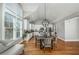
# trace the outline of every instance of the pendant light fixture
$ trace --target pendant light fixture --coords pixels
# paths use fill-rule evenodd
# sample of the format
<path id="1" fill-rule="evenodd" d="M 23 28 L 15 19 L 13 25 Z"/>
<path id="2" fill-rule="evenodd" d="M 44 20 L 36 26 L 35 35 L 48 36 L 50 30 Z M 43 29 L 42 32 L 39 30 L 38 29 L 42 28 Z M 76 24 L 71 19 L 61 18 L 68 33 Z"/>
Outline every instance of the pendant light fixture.
<path id="1" fill-rule="evenodd" d="M 46 27 L 49 25 L 49 22 L 46 18 L 46 2 L 44 5 L 44 17 L 45 17 L 43 21 L 42 20 L 42 24 L 45 28 Z"/>

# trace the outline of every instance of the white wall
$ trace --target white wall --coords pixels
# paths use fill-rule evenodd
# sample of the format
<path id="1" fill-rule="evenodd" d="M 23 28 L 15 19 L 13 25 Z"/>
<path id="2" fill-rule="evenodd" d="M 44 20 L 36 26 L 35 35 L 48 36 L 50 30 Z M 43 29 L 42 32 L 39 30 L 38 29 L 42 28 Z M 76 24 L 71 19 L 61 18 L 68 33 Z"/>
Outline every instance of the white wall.
<path id="1" fill-rule="evenodd" d="M 77 17 L 63 21 L 60 21 L 56 23 L 56 29 L 58 37 L 65 40 L 66 41 L 79 41 L 79 17 Z"/>
<path id="2" fill-rule="evenodd" d="M 39 31 L 42 26 L 43 28 L 43 25 L 38 24 L 40 25 L 36 24 L 34 26 L 34 30 L 35 30 Z M 50 23 L 48 27 L 51 27 L 52 31 L 53 29 L 53 25 L 51 24 Z M 39 32 L 35 32 L 35 35 L 39 35 Z M 53 32 L 52 33 L 53 35 Z"/>
<path id="3" fill-rule="evenodd" d="M 56 29 L 58 37 L 62 39 L 65 39 L 65 28 L 64 21 L 60 21 L 56 23 Z"/>
<path id="4" fill-rule="evenodd" d="M 23 27 L 24 25 L 24 30 L 28 30 L 28 31 L 32 29 L 32 25 L 31 27 L 32 24 L 28 22 L 30 21 L 26 20 L 25 19 L 24 23 Z M 26 40 L 28 41 L 32 36 L 32 33 L 28 33 L 25 39 Z"/>
<path id="5" fill-rule="evenodd" d="M 44 26 L 35 24 L 34 27 L 34 31 L 35 29 L 34 35 L 39 35 L 39 32 L 38 32 L 41 27 L 42 27 Z"/>
<path id="6" fill-rule="evenodd" d="M 30 28 L 32 30 L 34 30 L 34 24 L 31 23 Z"/>
<path id="7" fill-rule="evenodd" d="M 2 11 L 2 5 L 4 4 L 0 3 L 0 40 L 2 40 L 2 13 L 3 9 Z"/>
<path id="8" fill-rule="evenodd" d="M 27 30 L 27 19 L 24 19 L 23 22 L 23 29 L 26 30 Z"/>
<path id="9" fill-rule="evenodd" d="M 79 17 L 76 17 L 65 21 L 65 41 L 79 41 Z"/>
<path id="10" fill-rule="evenodd" d="M 37 25 L 37 23 L 34 27 L 34 29 L 39 31 L 40 28 L 44 26 L 40 25 Z"/>

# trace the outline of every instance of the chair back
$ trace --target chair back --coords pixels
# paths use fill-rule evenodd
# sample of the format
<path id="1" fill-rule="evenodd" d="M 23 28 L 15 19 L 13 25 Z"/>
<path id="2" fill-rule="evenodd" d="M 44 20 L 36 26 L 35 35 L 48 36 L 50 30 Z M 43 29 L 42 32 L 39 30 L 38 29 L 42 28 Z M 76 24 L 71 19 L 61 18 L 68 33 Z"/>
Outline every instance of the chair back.
<path id="1" fill-rule="evenodd" d="M 52 38 L 48 38 L 44 39 L 44 47 L 51 47 L 52 42 Z"/>

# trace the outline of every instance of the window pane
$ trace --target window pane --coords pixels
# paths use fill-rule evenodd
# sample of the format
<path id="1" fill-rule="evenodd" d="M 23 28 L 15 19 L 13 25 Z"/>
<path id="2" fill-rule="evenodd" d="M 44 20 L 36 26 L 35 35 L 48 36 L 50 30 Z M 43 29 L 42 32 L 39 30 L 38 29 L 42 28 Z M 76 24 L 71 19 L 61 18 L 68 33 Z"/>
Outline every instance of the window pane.
<path id="1" fill-rule="evenodd" d="M 13 39 L 13 16 L 8 13 L 5 13 L 5 39 L 9 39 L 7 40 Z"/>
<path id="2" fill-rule="evenodd" d="M 8 13 L 6 11 L 5 16 L 5 27 L 13 27 L 13 16 L 12 16 Z"/>
<path id="3" fill-rule="evenodd" d="M 17 38 L 21 37 L 20 36 L 20 32 L 18 30 L 17 34 Z"/>
<path id="4" fill-rule="evenodd" d="M 17 8 L 18 6 L 17 11 L 17 15 L 21 17 L 22 17 L 22 10 L 21 6 L 18 5 Z"/>
<path id="5" fill-rule="evenodd" d="M 20 37 L 22 37 L 22 19 L 20 22 Z"/>
<path id="6" fill-rule="evenodd" d="M 10 21 L 9 19 L 10 25 L 10 27 L 13 27 L 13 16 L 10 15 Z"/>
<path id="7" fill-rule="evenodd" d="M 17 20 L 16 25 L 16 31 L 17 35 L 16 36 L 18 39 L 20 36 L 20 20 Z"/>
<path id="8" fill-rule="evenodd" d="M 9 20 L 9 16 L 10 17 L 8 13 L 5 13 L 5 27 L 9 27 L 9 22 L 8 24 Z"/>
<path id="9" fill-rule="evenodd" d="M 9 40 L 13 38 L 13 29 L 6 29 L 5 32 L 5 39 Z"/>

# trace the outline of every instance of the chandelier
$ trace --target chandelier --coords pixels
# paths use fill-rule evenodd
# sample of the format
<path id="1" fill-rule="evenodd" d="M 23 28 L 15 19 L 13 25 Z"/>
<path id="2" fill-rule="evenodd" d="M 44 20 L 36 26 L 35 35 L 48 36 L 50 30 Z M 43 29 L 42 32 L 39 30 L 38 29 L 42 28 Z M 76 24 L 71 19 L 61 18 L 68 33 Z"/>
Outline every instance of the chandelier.
<path id="1" fill-rule="evenodd" d="M 49 25 L 49 21 L 46 19 L 45 18 L 42 22 L 42 24 L 45 28 L 46 27 Z"/>
<path id="2" fill-rule="evenodd" d="M 44 5 L 44 14 L 45 18 L 43 19 L 42 24 L 45 28 L 46 27 L 49 25 L 49 22 L 46 18 L 46 2 Z"/>

